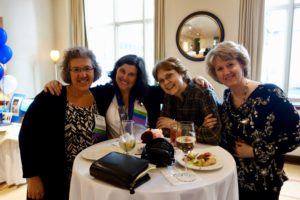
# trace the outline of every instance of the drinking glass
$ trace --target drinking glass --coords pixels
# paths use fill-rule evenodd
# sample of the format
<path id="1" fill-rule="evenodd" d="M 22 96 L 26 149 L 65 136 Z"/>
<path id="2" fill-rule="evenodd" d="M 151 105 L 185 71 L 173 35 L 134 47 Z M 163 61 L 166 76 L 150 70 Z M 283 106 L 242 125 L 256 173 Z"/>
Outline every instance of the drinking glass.
<path id="1" fill-rule="evenodd" d="M 187 155 L 190 151 L 194 150 L 193 149 L 196 141 L 194 123 L 191 121 L 181 121 L 180 124 L 181 135 L 176 138 L 176 144 L 178 148 L 182 150 L 184 154 L 184 158 L 185 168 L 184 172 L 179 172 L 174 174 L 174 175 L 179 181 L 186 182 L 190 182 L 195 180 L 196 178 L 196 176 L 187 169 Z"/>
<path id="2" fill-rule="evenodd" d="M 181 135 L 180 132 L 180 123 L 175 122 L 171 124 L 170 127 L 170 142 L 175 148 L 176 146 L 176 138 L 180 136 Z"/>
<path id="3" fill-rule="evenodd" d="M 132 120 L 122 120 L 121 123 L 121 135 L 119 139 L 119 146 L 127 153 L 125 154 L 129 154 L 128 152 L 134 148 L 136 143 L 136 139 L 134 134 L 133 131 L 133 127 L 134 121 Z"/>

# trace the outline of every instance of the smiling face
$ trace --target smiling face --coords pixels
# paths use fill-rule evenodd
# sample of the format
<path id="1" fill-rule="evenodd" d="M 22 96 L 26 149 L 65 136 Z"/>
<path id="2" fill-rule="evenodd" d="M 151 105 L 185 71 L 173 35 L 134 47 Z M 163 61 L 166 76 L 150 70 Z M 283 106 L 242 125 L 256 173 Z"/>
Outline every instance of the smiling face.
<path id="1" fill-rule="evenodd" d="M 137 69 L 135 65 L 124 64 L 118 68 L 116 75 L 116 82 L 121 92 L 123 91 L 128 92 L 132 89 L 136 82 L 137 78 Z"/>
<path id="2" fill-rule="evenodd" d="M 213 62 L 214 66 L 214 69 L 216 73 L 216 75 L 219 81 L 226 86 L 230 88 L 238 86 L 242 83 L 242 81 L 244 78 L 244 76 L 241 64 L 236 59 L 228 60 L 224 60 L 219 57 L 216 57 Z"/>
<path id="3" fill-rule="evenodd" d="M 187 85 L 184 81 L 183 78 L 183 76 L 178 73 L 178 72 L 174 70 L 170 70 L 158 69 L 157 72 L 157 79 L 161 87 L 165 93 L 171 95 L 176 96 L 180 98 L 182 93 L 185 89 Z"/>
<path id="4" fill-rule="evenodd" d="M 89 90 L 90 87 L 93 82 L 94 78 L 94 72 L 91 60 L 88 58 L 77 58 L 70 60 L 69 67 L 70 65 L 70 72 L 71 84 L 73 88 L 79 91 L 83 92 Z"/>

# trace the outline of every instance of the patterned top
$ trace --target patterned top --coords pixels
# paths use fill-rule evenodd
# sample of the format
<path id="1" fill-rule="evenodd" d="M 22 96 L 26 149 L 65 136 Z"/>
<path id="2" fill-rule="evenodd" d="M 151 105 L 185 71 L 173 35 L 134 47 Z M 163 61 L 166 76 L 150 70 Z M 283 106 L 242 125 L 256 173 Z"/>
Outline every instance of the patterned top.
<path id="1" fill-rule="evenodd" d="M 257 87 L 243 104 L 238 108 L 234 107 L 230 90 L 226 89 L 224 93 L 224 102 L 222 108 L 222 113 L 221 117 L 224 124 L 224 133 L 227 138 L 227 147 L 234 157 L 235 140 L 241 140 L 253 147 L 254 154 L 254 158 L 240 159 L 235 157 L 237 168 L 239 184 L 240 188 L 252 191 L 261 191 L 265 190 L 272 191 L 279 191 L 283 183 L 287 178 L 283 170 L 284 160 L 284 154 L 296 148 L 300 143 L 300 126 L 299 115 L 294 106 L 290 103 L 281 89 L 273 84 L 262 84 Z"/>
<path id="2" fill-rule="evenodd" d="M 95 103 L 91 106 L 87 107 L 83 107 L 75 106 L 68 102 L 67 105 L 66 110 L 65 133 L 65 154 L 67 162 L 68 173 L 69 181 L 70 181 L 73 163 L 75 158 L 81 151 L 90 146 L 101 141 L 93 132 L 95 125 L 95 119 L 94 115 L 98 113 L 97 107 Z"/>
<path id="3" fill-rule="evenodd" d="M 195 125 L 196 137 L 198 142 L 210 144 L 218 144 L 220 140 L 221 124 L 220 118 L 218 112 L 218 99 L 214 91 L 209 89 L 201 88 L 197 87 L 189 80 L 188 86 L 182 94 L 183 101 L 177 97 L 165 94 L 163 106 L 161 116 L 168 117 L 174 119 L 178 121 L 193 121 Z M 211 113 L 216 117 L 217 117 L 218 121 L 215 127 L 211 129 L 205 128 L 202 126 L 205 116 Z"/>

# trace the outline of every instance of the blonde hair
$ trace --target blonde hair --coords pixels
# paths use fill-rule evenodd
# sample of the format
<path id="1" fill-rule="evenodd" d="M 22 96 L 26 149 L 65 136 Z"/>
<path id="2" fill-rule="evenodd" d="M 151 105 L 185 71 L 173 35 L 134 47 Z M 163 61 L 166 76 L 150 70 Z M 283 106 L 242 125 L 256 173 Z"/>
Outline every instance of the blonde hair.
<path id="1" fill-rule="evenodd" d="M 235 59 L 240 63 L 245 77 L 248 77 L 248 75 L 250 64 L 250 57 L 248 52 L 244 46 L 233 42 L 234 41 L 225 41 L 221 43 L 220 43 L 207 54 L 205 61 L 207 65 L 207 71 L 210 76 L 216 81 L 220 83 L 220 82 L 217 77 L 215 69 L 214 62 L 216 58 L 219 58 L 223 60 L 233 60 Z"/>

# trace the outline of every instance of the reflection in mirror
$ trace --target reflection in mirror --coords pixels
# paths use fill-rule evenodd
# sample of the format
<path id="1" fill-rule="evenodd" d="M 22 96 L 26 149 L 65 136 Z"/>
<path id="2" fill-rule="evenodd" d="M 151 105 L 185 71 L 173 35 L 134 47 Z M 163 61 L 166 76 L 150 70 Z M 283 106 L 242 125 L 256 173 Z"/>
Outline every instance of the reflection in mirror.
<path id="1" fill-rule="evenodd" d="M 222 24 L 218 17 L 217 17 L 211 13 L 204 11 L 200 11 L 193 13 L 186 17 L 181 23 L 178 28 L 176 36 L 176 43 L 178 48 L 182 55 L 191 60 L 196 61 L 203 61 L 205 58 L 205 56 L 209 51 L 213 47 L 220 42 L 224 41 L 224 29 Z"/>

